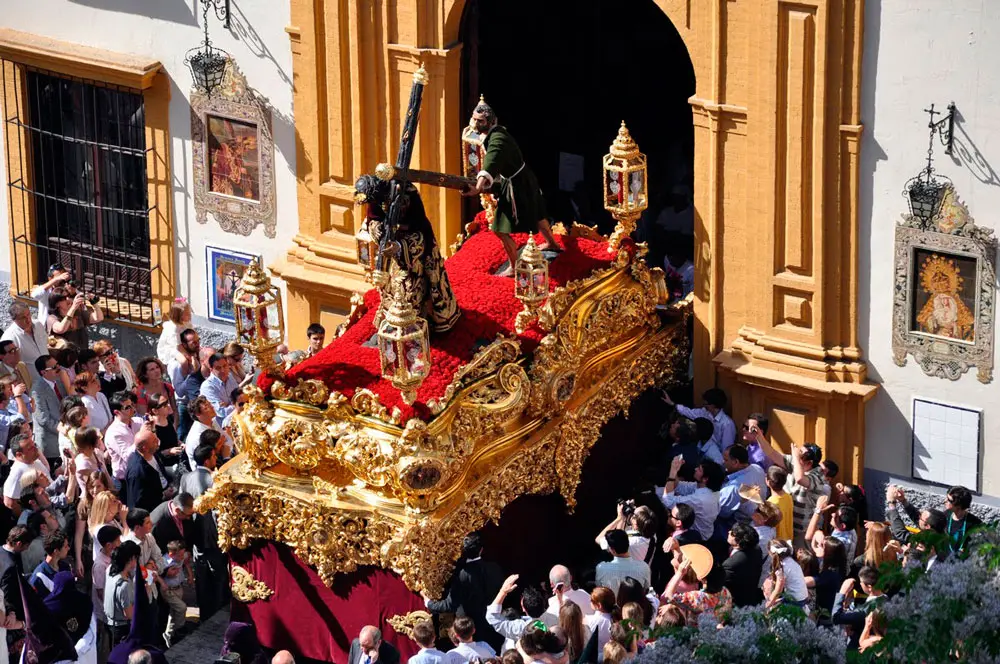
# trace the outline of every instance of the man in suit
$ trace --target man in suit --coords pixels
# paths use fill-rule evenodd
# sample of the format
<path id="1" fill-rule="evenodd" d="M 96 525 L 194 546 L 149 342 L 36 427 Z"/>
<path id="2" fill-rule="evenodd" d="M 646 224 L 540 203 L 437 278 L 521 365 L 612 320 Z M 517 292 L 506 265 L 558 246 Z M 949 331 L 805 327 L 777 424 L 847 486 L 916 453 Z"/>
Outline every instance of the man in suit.
<path id="1" fill-rule="evenodd" d="M 0 549 L 0 589 L 3 593 L 6 610 L 15 614 L 18 620 L 24 620 L 24 613 L 20 589 L 19 576 L 23 575 L 21 553 L 27 549 L 33 538 L 27 527 L 23 525 L 13 527 L 8 533 L 5 543 Z"/>
<path id="2" fill-rule="evenodd" d="M 193 519 L 194 511 L 194 497 L 188 493 L 180 492 L 170 500 L 162 503 L 151 512 L 151 518 L 153 525 L 153 535 L 162 550 L 166 550 L 168 544 L 172 541 L 179 540 L 185 542 L 188 551 L 193 551 L 197 541 L 197 530 Z"/>
<path id="3" fill-rule="evenodd" d="M 347 664 L 400 664 L 400 654 L 396 648 L 382 640 L 381 632 L 376 626 L 367 625 L 362 628 L 358 637 L 353 640 L 351 645 Z"/>
<path id="4" fill-rule="evenodd" d="M 29 391 L 32 385 L 32 377 L 26 366 L 22 360 L 20 349 L 14 341 L 10 340 L 0 341 L 0 377 L 8 375 L 19 377 Z"/>
<path id="5" fill-rule="evenodd" d="M 165 469 L 158 456 L 159 440 L 152 426 L 147 422 L 135 437 L 135 450 L 129 458 L 126 467 L 126 501 L 129 508 L 141 508 L 149 512 L 153 511 L 166 499 L 173 497 L 173 488 L 169 486 L 169 480 Z"/>
<path id="6" fill-rule="evenodd" d="M 498 651 L 505 639 L 495 631 L 486 620 L 486 608 L 503 583 L 503 572 L 496 563 L 482 561 L 483 544 L 480 532 L 472 532 L 464 539 L 462 554 L 464 561 L 457 569 L 449 585 L 447 593 L 441 600 L 433 600 L 425 595 L 425 605 L 434 614 L 453 613 L 457 616 L 468 616 L 474 621 L 477 636 Z"/>
<path id="7" fill-rule="evenodd" d="M 34 382 L 32 393 L 35 403 L 35 409 L 32 414 L 34 438 L 39 448 L 49 464 L 50 469 L 54 471 L 61 463 L 58 442 L 58 425 L 61 414 L 61 397 L 60 375 L 63 370 L 51 355 L 40 355 L 35 359 L 34 366 L 40 378 Z"/>

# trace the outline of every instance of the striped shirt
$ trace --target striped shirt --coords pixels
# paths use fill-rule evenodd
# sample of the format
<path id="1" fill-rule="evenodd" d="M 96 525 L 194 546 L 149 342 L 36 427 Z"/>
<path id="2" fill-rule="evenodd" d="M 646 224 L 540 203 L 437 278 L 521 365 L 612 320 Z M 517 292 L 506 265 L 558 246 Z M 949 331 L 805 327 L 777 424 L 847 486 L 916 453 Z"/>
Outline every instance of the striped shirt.
<path id="1" fill-rule="evenodd" d="M 805 474 L 808 486 L 802 486 L 794 479 L 793 464 L 791 455 L 784 455 L 785 463 L 788 473 L 785 491 L 791 495 L 794 507 L 794 517 L 793 521 L 794 533 L 794 546 L 799 547 L 804 544 L 804 535 L 816 506 L 819 496 L 824 495 L 824 489 L 826 482 L 822 467 L 817 464 Z"/>

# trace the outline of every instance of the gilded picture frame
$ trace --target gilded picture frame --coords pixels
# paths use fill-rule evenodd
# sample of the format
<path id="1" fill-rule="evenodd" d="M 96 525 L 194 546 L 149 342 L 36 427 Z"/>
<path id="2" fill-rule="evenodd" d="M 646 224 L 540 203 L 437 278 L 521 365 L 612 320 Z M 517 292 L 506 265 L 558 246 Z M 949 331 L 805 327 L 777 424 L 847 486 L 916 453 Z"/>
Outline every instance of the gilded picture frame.
<path id="1" fill-rule="evenodd" d="M 976 226 L 964 203 L 950 184 L 945 191 L 940 211 L 931 224 L 926 225 L 912 215 L 905 215 L 896 228 L 892 350 L 895 363 L 904 367 L 911 355 L 926 374 L 956 381 L 972 367 L 976 368 L 979 382 L 990 383 L 993 375 L 997 245 L 993 230 Z"/>
<path id="2" fill-rule="evenodd" d="M 206 224 L 210 214 L 225 231 L 248 237 L 259 224 L 263 226 L 266 237 L 273 238 L 276 233 L 274 146 L 271 111 L 265 101 L 249 87 L 238 67 L 230 60 L 227 64 L 222 84 L 209 96 L 199 91 L 191 92 L 191 109 L 193 166 L 193 195 L 197 222 Z"/>

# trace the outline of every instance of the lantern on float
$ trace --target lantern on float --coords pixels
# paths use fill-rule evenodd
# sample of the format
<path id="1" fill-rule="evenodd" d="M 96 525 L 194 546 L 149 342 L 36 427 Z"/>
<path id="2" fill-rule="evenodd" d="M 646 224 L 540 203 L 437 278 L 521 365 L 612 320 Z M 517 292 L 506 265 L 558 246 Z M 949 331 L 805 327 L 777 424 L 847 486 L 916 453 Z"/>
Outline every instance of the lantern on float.
<path id="1" fill-rule="evenodd" d="M 274 358 L 277 347 L 283 343 L 285 333 L 281 295 L 277 286 L 273 285 L 267 272 L 260 266 L 258 259 L 253 259 L 242 277 L 240 285 L 236 290 L 233 299 L 237 339 L 253 357 L 258 367 L 265 373 L 278 371 Z"/>
<path id="2" fill-rule="evenodd" d="M 392 300 L 377 331 L 382 377 L 388 379 L 401 393 L 404 403 L 410 405 L 415 401 L 416 391 L 430 372 L 431 356 L 428 322 L 419 316 L 405 295 L 403 289 L 404 271 L 398 271 L 392 280 Z"/>
<path id="3" fill-rule="evenodd" d="M 463 176 L 476 180 L 478 174 L 483 168 L 486 152 L 485 142 L 488 134 L 480 132 L 476 129 L 474 121 L 470 120 L 470 124 L 464 128 L 461 135 Z M 488 222 L 491 226 L 494 221 L 497 202 L 495 197 L 489 193 L 482 193 L 480 197 L 480 203 L 485 211 Z M 479 103 L 485 104 L 484 96 L 480 95 Z"/>
<path id="4" fill-rule="evenodd" d="M 528 241 L 515 264 L 515 295 L 523 305 L 523 310 L 519 312 L 515 321 L 515 328 L 518 333 L 523 333 L 530 323 L 537 318 L 537 312 L 549 295 L 549 282 L 548 263 L 535 241 L 533 236 L 529 235 Z"/>
<path id="5" fill-rule="evenodd" d="M 604 206 L 616 220 L 616 227 L 609 241 L 608 252 L 615 253 L 623 238 L 630 235 L 635 229 L 637 220 L 648 205 L 648 190 L 646 156 L 640 152 L 623 121 L 608 154 L 603 157 L 604 181 Z"/>

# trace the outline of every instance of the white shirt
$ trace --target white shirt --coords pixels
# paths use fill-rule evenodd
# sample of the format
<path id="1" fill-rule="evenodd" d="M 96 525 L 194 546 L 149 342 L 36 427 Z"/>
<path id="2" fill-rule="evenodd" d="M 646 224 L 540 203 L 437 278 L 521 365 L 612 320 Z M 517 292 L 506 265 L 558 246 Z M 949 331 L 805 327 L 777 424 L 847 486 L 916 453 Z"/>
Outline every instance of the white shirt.
<path id="1" fill-rule="evenodd" d="M 48 353 L 48 336 L 43 325 L 32 319 L 32 333 L 26 333 L 16 322 L 12 322 L 5 331 L 0 340 L 10 340 L 15 342 L 21 352 L 21 357 L 33 381 L 39 380 L 40 376 L 35 369 L 34 362 L 37 357 Z"/>
<path id="2" fill-rule="evenodd" d="M 634 532 L 628 532 L 629 546 L 629 552 L 632 559 L 641 561 L 645 561 L 649 546 L 649 539 L 641 536 Z M 606 539 L 602 538 L 600 541 L 600 546 L 603 551 L 610 551 Z"/>
<path id="3" fill-rule="evenodd" d="M 734 444 L 736 437 L 736 426 L 732 419 L 721 409 L 714 417 L 705 407 L 694 409 L 679 404 L 675 407 L 679 414 L 692 420 L 700 418 L 705 418 L 713 422 L 714 428 L 713 434 L 710 440 L 716 443 L 720 450 L 724 451 Z"/>
<path id="4" fill-rule="evenodd" d="M 201 434 L 205 431 L 211 429 L 224 433 L 213 419 L 212 426 L 207 426 L 195 419 L 189 430 L 184 442 L 185 454 L 188 456 L 191 468 L 197 467 L 194 457 L 194 453 L 200 442 Z M 223 434 L 223 438 L 228 441 L 227 437 Z"/>
<path id="5" fill-rule="evenodd" d="M 674 492 L 663 494 L 664 487 L 656 487 L 656 492 L 662 503 L 669 511 L 675 505 L 681 503 L 691 505 L 695 512 L 695 518 L 694 529 L 700 533 L 705 541 L 711 540 L 714 530 L 714 523 L 719 513 L 719 494 L 705 487 L 699 487 L 691 491 L 695 483 L 687 482 L 678 482 Z"/>
<path id="6" fill-rule="evenodd" d="M 782 559 L 782 569 L 785 580 L 785 593 L 788 593 L 794 601 L 801 602 L 808 598 L 808 590 L 803 572 L 797 561 L 793 557 L 789 556 Z"/>
<path id="7" fill-rule="evenodd" d="M 777 528 L 765 525 L 753 525 L 754 529 L 757 531 L 759 538 L 759 546 L 765 561 L 768 559 L 769 553 L 769 544 L 776 536 L 776 529 Z"/>
<path id="8" fill-rule="evenodd" d="M 594 610 L 590 598 L 590 594 L 580 589 L 570 589 L 563 593 L 564 600 L 574 603 L 580 608 L 585 617 L 593 614 Z M 560 607 L 558 597 L 554 596 L 549 598 L 548 608 L 545 615 L 550 618 L 554 616 L 557 624 Z"/>
<path id="9" fill-rule="evenodd" d="M 113 417 L 107 397 L 99 391 L 96 396 L 84 395 L 82 397 L 83 402 L 88 411 L 91 425 L 101 431 L 105 431 L 113 419 Z"/>
<path id="10" fill-rule="evenodd" d="M 48 303 L 52 290 L 43 288 L 43 285 L 36 285 L 30 292 L 30 297 L 38 303 L 38 311 L 35 319 L 44 326 L 47 320 L 49 309 Z"/>
<path id="11" fill-rule="evenodd" d="M 643 561 L 633 559 L 629 557 L 620 557 L 616 556 L 610 561 L 602 562 L 597 565 L 595 571 L 595 579 L 596 585 L 608 588 L 617 595 L 620 586 L 626 577 L 631 577 L 640 583 L 643 589 L 647 589 L 651 584 L 651 571 L 649 565 Z"/>
<path id="12" fill-rule="evenodd" d="M 168 319 L 162 322 L 162 331 L 157 343 L 156 356 L 163 364 L 168 365 L 177 353 L 177 348 L 180 343 L 179 338 L 180 328 L 171 320 Z"/>
<path id="13" fill-rule="evenodd" d="M 39 458 L 29 465 L 17 460 L 14 461 L 11 467 L 10 473 L 4 485 L 3 492 L 4 497 L 13 499 L 14 501 L 20 500 L 22 489 L 20 485 L 21 478 L 24 473 L 31 469 L 37 470 L 39 474 L 45 475 L 51 480 L 48 470 L 43 461 Z"/>
<path id="14" fill-rule="evenodd" d="M 141 540 L 135 536 L 134 531 L 130 531 L 121 537 L 121 541 L 131 541 L 140 545 L 140 554 L 139 563 L 143 566 L 147 566 L 148 561 L 153 561 L 156 571 L 162 571 L 165 566 L 161 550 L 151 533 L 146 533 Z"/>
<path id="15" fill-rule="evenodd" d="M 496 604 L 491 604 L 487 607 L 486 614 L 486 619 L 489 624 L 497 633 L 505 638 L 501 653 L 511 649 L 516 649 L 518 640 L 528 625 L 535 621 L 534 619 L 526 616 L 510 620 L 503 617 L 501 605 Z"/>
<path id="16" fill-rule="evenodd" d="M 596 612 L 594 614 L 584 617 L 584 624 L 590 629 L 591 633 L 597 632 L 597 646 L 598 662 L 603 661 L 603 653 L 604 647 L 610 639 L 610 630 L 613 622 L 611 614 Z"/>
<path id="17" fill-rule="evenodd" d="M 455 663 L 464 662 L 469 662 L 474 659 L 485 661 L 487 659 L 495 656 L 496 652 L 488 643 L 481 642 L 464 642 L 460 643 L 453 649 L 446 653 L 450 661 Z"/>

